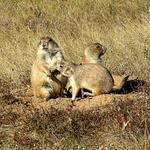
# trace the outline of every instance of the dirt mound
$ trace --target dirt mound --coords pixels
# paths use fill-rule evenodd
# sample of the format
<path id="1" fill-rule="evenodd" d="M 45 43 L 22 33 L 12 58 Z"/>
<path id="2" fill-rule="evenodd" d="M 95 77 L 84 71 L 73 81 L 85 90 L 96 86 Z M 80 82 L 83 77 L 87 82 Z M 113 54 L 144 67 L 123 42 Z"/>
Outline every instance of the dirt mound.
<path id="1" fill-rule="evenodd" d="M 64 98 L 58 97 L 60 98 L 51 99 L 47 101 L 45 101 L 41 99 L 35 99 L 33 96 L 32 89 L 28 86 L 19 90 L 9 92 L 9 94 L 4 94 L 0 97 L 8 104 L 12 104 L 16 102 L 19 102 L 25 104 L 29 104 L 38 109 L 48 109 L 52 107 L 54 108 L 63 109 L 71 108 L 72 109 L 77 109 L 82 110 L 82 109 L 86 110 L 95 108 L 96 107 L 100 107 L 109 104 L 113 104 L 113 102 L 120 101 L 124 101 L 124 102 L 132 100 L 137 100 L 138 98 L 143 96 L 144 97 L 150 93 L 150 86 L 144 81 L 142 81 L 137 79 L 131 80 L 127 81 L 123 89 L 117 92 L 118 93 L 105 94 L 93 97 L 81 98 L 77 98 L 72 104 L 71 99 L 72 98 Z"/>
<path id="2" fill-rule="evenodd" d="M 120 150 L 120 146 L 126 147 L 126 145 L 128 149 L 143 149 L 143 144 L 145 144 L 145 138 L 148 145 L 150 142 L 148 139 L 150 131 L 149 132 L 150 126 L 149 117 L 150 113 L 149 109 L 150 103 L 150 94 L 145 89 L 143 90 L 126 94 L 107 94 L 101 95 L 94 97 L 89 97 L 82 99 L 78 99 L 73 103 L 71 103 L 70 98 L 61 98 L 51 99 L 48 101 L 44 101 L 41 99 L 34 99 L 32 95 L 31 96 L 27 95 L 28 88 L 17 91 L 14 91 L 9 94 L 4 94 L 0 99 L 0 144 L 3 149 L 8 149 L 9 146 L 12 149 L 16 147 L 16 145 L 21 149 L 42 149 L 43 138 L 45 143 L 44 143 L 46 147 L 50 147 L 50 149 L 73 149 L 79 149 L 78 145 L 86 149 L 97 149 L 104 147 L 103 149 L 109 148 L 112 149 Z"/>

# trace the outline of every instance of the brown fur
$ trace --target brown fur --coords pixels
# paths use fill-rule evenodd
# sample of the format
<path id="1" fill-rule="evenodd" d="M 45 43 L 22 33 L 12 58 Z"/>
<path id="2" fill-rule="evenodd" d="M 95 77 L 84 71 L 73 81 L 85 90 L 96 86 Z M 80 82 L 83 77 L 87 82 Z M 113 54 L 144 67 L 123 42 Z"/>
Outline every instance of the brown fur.
<path id="1" fill-rule="evenodd" d="M 84 50 L 84 55 L 83 59 L 82 64 L 86 64 L 91 63 L 101 64 L 102 60 L 101 59 L 102 55 L 104 55 L 106 51 L 106 48 L 100 44 L 98 43 L 94 43 L 90 45 Z M 116 75 L 112 75 L 112 76 L 114 80 L 114 89 L 113 87 L 114 91 L 116 91 L 121 90 L 127 80 L 129 76 L 124 75 L 122 76 Z"/>
<path id="2" fill-rule="evenodd" d="M 91 63 L 96 63 L 101 64 L 101 56 L 102 56 L 104 55 L 106 51 L 106 47 L 105 47 L 99 43 L 92 43 L 94 44 L 90 44 L 84 51 L 84 54 L 82 64 L 86 64 L 90 62 Z M 68 80 L 66 88 L 69 92 L 70 88 L 70 84 Z M 82 91 L 82 93 L 85 93 L 83 91 Z M 83 97 L 84 94 L 83 94 L 82 94 Z"/>
<path id="3" fill-rule="evenodd" d="M 52 39 L 49 37 L 43 37 L 40 41 L 40 42 L 38 46 L 37 56 L 35 61 L 33 64 L 31 72 L 31 82 L 33 90 L 34 96 L 37 97 L 43 98 L 47 100 L 48 99 L 54 97 L 54 98 L 61 94 L 62 90 L 65 86 L 67 81 L 67 78 L 60 74 L 58 72 L 56 69 L 56 63 L 58 60 L 62 60 L 64 59 L 62 54 L 57 43 Z"/>
<path id="4" fill-rule="evenodd" d="M 82 64 L 86 64 L 90 62 L 91 63 L 96 63 L 100 64 L 102 60 L 101 61 L 101 56 L 103 56 L 104 55 L 106 51 L 106 47 L 103 46 L 99 43 L 92 43 L 94 44 L 90 44 L 84 51 L 84 55 L 83 59 Z"/>
<path id="5" fill-rule="evenodd" d="M 68 77 L 69 79 L 70 84 L 72 88 L 72 100 L 76 100 L 75 99 L 80 89 L 84 89 L 83 88 L 91 91 L 93 96 L 94 96 L 106 93 L 110 93 L 112 90 L 114 85 L 114 81 L 110 73 L 106 68 L 99 64 L 94 64 L 76 65 L 75 64 L 65 61 L 64 63 L 64 61 L 59 64 L 58 65 L 58 69 L 63 75 Z"/>

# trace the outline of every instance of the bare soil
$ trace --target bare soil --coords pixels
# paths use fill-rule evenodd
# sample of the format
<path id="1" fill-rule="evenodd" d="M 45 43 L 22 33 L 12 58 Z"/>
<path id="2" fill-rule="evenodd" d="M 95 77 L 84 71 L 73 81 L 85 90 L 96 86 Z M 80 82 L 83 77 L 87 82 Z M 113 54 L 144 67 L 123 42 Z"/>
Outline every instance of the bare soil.
<path id="1" fill-rule="evenodd" d="M 150 114 L 150 89 L 148 84 L 143 84 L 140 80 L 140 84 L 137 84 L 137 79 L 132 85 L 133 81 L 127 84 L 122 91 L 118 91 L 117 93 L 105 94 L 93 97 L 82 98 L 78 97 L 77 100 L 72 103 L 70 98 L 65 97 L 61 98 L 51 99 L 47 101 L 40 99 L 35 99 L 32 95 L 30 87 L 25 88 L 5 93 L 1 93 L 0 104 L 0 144 L 3 149 L 14 149 L 18 147 L 21 149 L 39 149 L 43 149 L 43 139 L 44 141 L 44 146 L 49 148 L 50 150 L 61 149 L 80 149 L 94 149 L 96 150 L 100 148 L 104 150 L 107 148 L 121 150 L 119 149 L 125 150 L 126 148 L 131 149 L 148 150 L 150 147 L 150 141 L 148 140 L 150 135 L 150 122 L 149 118 Z M 122 143 L 118 143 L 118 141 L 122 141 Z M 122 145 L 124 145 L 122 149 Z"/>

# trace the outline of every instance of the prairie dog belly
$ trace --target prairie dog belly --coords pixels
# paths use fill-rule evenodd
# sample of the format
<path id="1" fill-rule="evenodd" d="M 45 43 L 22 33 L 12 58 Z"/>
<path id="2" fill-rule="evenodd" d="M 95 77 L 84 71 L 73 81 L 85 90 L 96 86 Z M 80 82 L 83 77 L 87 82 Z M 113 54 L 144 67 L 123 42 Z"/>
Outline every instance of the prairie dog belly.
<path id="1" fill-rule="evenodd" d="M 49 55 L 45 55 L 45 62 L 50 65 L 48 66 L 51 68 L 56 68 L 57 62 L 58 61 L 64 60 L 63 59 L 62 53 L 58 51 L 58 52 L 49 53 Z"/>

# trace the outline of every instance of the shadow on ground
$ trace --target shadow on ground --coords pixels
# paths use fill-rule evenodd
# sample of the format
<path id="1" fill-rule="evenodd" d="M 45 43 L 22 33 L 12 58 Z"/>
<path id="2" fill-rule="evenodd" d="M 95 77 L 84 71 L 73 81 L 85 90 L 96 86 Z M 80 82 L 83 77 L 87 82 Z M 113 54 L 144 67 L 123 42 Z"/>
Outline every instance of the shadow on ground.
<path id="1" fill-rule="evenodd" d="M 146 81 L 142 80 L 135 79 L 133 80 L 129 80 L 127 81 L 122 89 L 114 93 L 115 94 L 127 94 L 135 92 L 147 92 L 148 88 L 150 91 L 150 85 L 148 85 L 148 83 Z"/>

